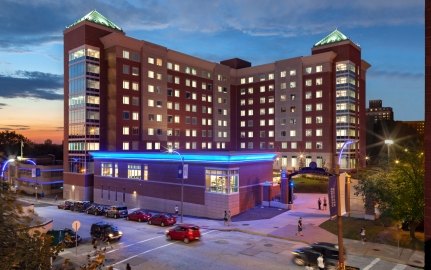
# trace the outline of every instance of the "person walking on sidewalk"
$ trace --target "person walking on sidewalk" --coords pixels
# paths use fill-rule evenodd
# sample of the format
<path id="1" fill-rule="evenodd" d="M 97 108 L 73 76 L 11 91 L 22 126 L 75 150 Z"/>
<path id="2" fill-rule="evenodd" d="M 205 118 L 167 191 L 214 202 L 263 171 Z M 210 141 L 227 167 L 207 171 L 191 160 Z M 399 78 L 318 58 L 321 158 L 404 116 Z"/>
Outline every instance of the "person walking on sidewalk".
<path id="1" fill-rule="evenodd" d="M 366 239 L 366 232 L 364 227 L 362 227 L 360 231 L 360 237 L 363 244 L 365 243 Z"/>
<path id="2" fill-rule="evenodd" d="M 231 211 L 229 209 L 227 213 L 227 217 L 228 221 L 227 219 L 227 225 L 230 226 L 231 224 L 231 217 L 232 219 L 231 215 Z"/>
<path id="3" fill-rule="evenodd" d="M 175 205 L 174 211 L 175 209 L 175 214 L 177 217 L 179 213 L 179 209 L 178 205 Z"/>
<path id="4" fill-rule="evenodd" d="M 318 210 L 323 210 L 321 208 L 322 202 L 319 196 L 318 201 Z"/>
<path id="5" fill-rule="evenodd" d="M 327 201 L 325 196 L 323 199 L 323 210 L 327 210 Z"/>
<path id="6" fill-rule="evenodd" d="M 302 218 L 301 216 L 298 221 L 297 227 L 297 231 L 296 235 L 298 235 L 303 236 L 302 229 L 303 231 Z"/>
<path id="7" fill-rule="evenodd" d="M 126 268 L 126 270 L 131 270 L 131 267 L 129 263 L 127 263 Z"/>
<path id="8" fill-rule="evenodd" d="M 321 253 L 317 259 L 317 265 L 319 269 L 320 270 L 324 270 L 325 268 L 323 256 Z"/>
<path id="9" fill-rule="evenodd" d="M 227 225 L 228 221 L 228 214 L 226 210 L 224 212 L 224 216 L 223 221 L 224 219 L 224 225 Z"/>

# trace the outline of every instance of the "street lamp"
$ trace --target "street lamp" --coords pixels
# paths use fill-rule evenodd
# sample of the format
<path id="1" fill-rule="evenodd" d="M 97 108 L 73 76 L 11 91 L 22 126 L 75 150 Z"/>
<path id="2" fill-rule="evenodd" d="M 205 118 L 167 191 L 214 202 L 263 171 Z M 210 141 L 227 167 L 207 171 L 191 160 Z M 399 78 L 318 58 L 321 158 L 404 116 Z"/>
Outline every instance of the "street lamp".
<path id="1" fill-rule="evenodd" d="M 339 268 L 337 269 L 344 270 L 345 270 L 344 247 L 343 242 L 343 226 L 342 221 L 341 204 L 340 200 L 341 196 L 340 183 L 340 167 L 342 155 L 345 148 L 349 145 L 357 142 L 360 140 L 348 140 L 343 143 L 338 156 L 338 162 L 335 167 L 335 171 L 337 178 L 338 201 L 337 206 L 337 217 L 338 233 L 338 237 L 339 259 Z M 350 192 L 348 191 L 346 190 L 346 192 Z"/>
<path id="2" fill-rule="evenodd" d="M 389 166 L 390 163 L 390 146 L 395 142 L 391 139 L 387 139 L 383 142 L 387 145 L 387 156 L 388 154 L 387 160 Z"/>
<path id="3" fill-rule="evenodd" d="M 178 154 L 181 160 L 181 171 L 179 171 L 179 173 L 181 177 L 181 201 L 180 206 L 181 210 L 180 215 L 180 222 L 183 223 L 183 210 L 184 192 L 184 180 L 185 176 L 184 171 L 184 158 L 179 152 L 175 150 L 171 147 L 168 147 L 167 151 L 172 154 L 173 153 Z"/>

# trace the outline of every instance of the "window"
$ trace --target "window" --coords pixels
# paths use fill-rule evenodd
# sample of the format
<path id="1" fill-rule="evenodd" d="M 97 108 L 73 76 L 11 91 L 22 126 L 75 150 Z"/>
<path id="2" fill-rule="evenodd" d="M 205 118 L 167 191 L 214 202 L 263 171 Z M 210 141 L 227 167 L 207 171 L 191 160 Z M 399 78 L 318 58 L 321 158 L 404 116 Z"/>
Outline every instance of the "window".
<path id="1" fill-rule="evenodd" d="M 132 90 L 137 91 L 139 91 L 139 83 L 135 82 L 133 82 L 132 85 Z"/>
<path id="2" fill-rule="evenodd" d="M 305 82 L 306 87 L 307 86 L 311 86 L 312 84 L 312 80 L 311 79 L 307 79 Z"/>
<path id="3" fill-rule="evenodd" d="M 321 78 L 316 78 L 316 85 L 322 85 L 323 81 L 323 79 Z"/>
<path id="4" fill-rule="evenodd" d="M 132 120 L 139 120 L 139 113 L 137 112 L 133 112 L 132 115 Z"/>
<path id="5" fill-rule="evenodd" d="M 132 67 L 132 75 L 134 76 L 138 76 L 139 74 L 139 68 L 137 67 Z"/>
<path id="6" fill-rule="evenodd" d="M 321 103 L 317 103 L 316 106 L 316 111 L 321 111 L 323 108 L 323 104 Z"/>
<path id="7" fill-rule="evenodd" d="M 305 73 L 308 74 L 310 74 L 312 71 L 312 67 L 306 67 L 305 69 Z"/>
<path id="8" fill-rule="evenodd" d="M 321 142 L 316 142 L 316 149 L 322 149 L 323 147 L 323 143 Z"/>
<path id="9" fill-rule="evenodd" d="M 310 142 L 306 142 L 305 145 L 305 149 L 311 149 L 312 147 L 312 143 Z"/>
<path id="10" fill-rule="evenodd" d="M 281 70 L 280 75 L 281 78 L 286 77 L 286 73 L 287 75 L 286 71 L 282 71 Z"/>
<path id="11" fill-rule="evenodd" d="M 312 111 L 312 105 L 310 104 L 306 104 L 305 107 L 305 111 Z"/>
<path id="12" fill-rule="evenodd" d="M 316 68 L 316 72 L 322 72 L 323 70 L 323 66 L 321 65 L 317 65 Z"/>
<path id="13" fill-rule="evenodd" d="M 130 118 L 130 112 L 126 111 L 123 111 L 123 120 L 129 120 Z"/>
<path id="14" fill-rule="evenodd" d="M 107 176 L 112 177 L 113 175 L 113 170 L 112 163 L 104 162 L 102 162 L 101 165 L 101 176 Z"/>
<path id="15" fill-rule="evenodd" d="M 128 164 L 128 174 L 127 178 L 132 179 L 141 179 L 141 165 L 139 164 Z"/>
<path id="16" fill-rule="evenodd" d="M 129 104 L 130 103 L 130 99 L 129 96 L 123 96 L 123 104 Z"/>
<path id="17" fill-rule="evenodd" d="M 128 59 L 130 59 L 130 52 L 125 50 L 123 50 L 123 58 Z"/>
<path id="18" fill-rule="evenodd" d="M 206 188 L 207 192 L 221 193 L 225 194 L 236 193 L 238 192 L 239 184 L 239 171 L 234 169 L 229 170 L 223 169 L 206 169 L 205 174 Z"/>
<path id="19" fill-rule="evenodd" d="M 323 123 L 323 117 L 321 116 L 316 116 L 315 121 L 317 121 L 315 122 L 319 124 Z M 338 120 L 338 117 L 337 118 Z"/>
<path id="20" fill-rule="evenodd" d="M 123 150 L 129 150 L 129 142 L 123 142 L 122 147 Z"/>
<path id="21" fill-rule="evenodd" d="M 308 137 L 312 136 L 312 130 L 310 129 L 306 129 L 305 132 L 305 136 Z"/>
<path id="22" fill-rule="evenodd" d="M 296 135 L 296 130 L 291 130 L 289 131 L 290 137 L 295 137 Z"/>
<path id="23" fill-rule="evenodd" d="M 318 98 L 322 98 L 322 90 L 317 90 L 319 91 L 316 91 L 315 95 L 317 99 Z"/>
<path id="24" fill-rule="evenodd" d="M 316 129 L 315 132 L 316 132 L 316 136 L 320 137 L 323 136 L 323 130 L 321 129 Z"/>
<path id="25" fill-rule="evenodd" d="M 291 149 L 297 149 L 297 142 L 291 142 Z"/>
<path id="26" fill-rule="evenodd" d="M 290 76 L 295 76 L 296 74 L 296 70 L 290 70 L 289 73 Z"/>
<path id="27" fill-rule="evenodd" d="M 129 135 L 130 130 L 128 126 L 123 126 L 123 135 Z"/>
<path id="28" fill-rule="evenodd" d="M 128 65 L 123 65 L 123 74 L 129 74 L 130 72 L 130 66 Z"/>
<path id="29" fill-rule="evenodd" d="M 155 63 L 154 58 L 150 57 L 148 57 L 148 63 L 150 64 L 154 64 Z"/>
<path id="30" fill-rule="evenodd" d="M 124 80 L 123 83 L 123 89 L 130 89 L 130 85 L 129 81 Z"/>
<path id="31" fill-rule="evenodd" d="M 308 91 L 309 92 L 305 92 L 305 99 L 311 99 L 312 97 L 312 92 Z"/>
<path id="32" fill-rule="evenodd" d="M 139 106 L 139 97 L 132 97 L 132 105 L 135 106 Z"/>

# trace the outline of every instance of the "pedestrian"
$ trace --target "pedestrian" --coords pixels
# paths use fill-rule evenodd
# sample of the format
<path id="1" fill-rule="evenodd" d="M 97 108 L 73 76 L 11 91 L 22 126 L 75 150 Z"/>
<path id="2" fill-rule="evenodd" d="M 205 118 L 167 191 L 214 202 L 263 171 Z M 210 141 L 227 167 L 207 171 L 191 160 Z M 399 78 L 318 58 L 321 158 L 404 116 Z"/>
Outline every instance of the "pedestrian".
<path id="1" fill-rule="evenodd" d="M 327 201 L 325 196 L 323 199 L 323 210 L 327 210 Z"/>
<path id="2" fill-rule="evenodd" d="M 227 225 L 227 222 L 229 218 L 228 217 L 227 211 L 225 209 L 224 214 L 224 218 L 223 216 L 224 224 L 225 225 Z"/>
<path id="3" fill-rule="evenodd" d="M 318 201 L 318 210 L 323 210 L 321 208 L 322 202 L 319 196 Z"/>
<path id="4" fill-rule="evenodd" d="M 229 227 L 231 224 L 231 212 L 232 211 L 228 210 L 227 219 L 228 217 L 227 224 Z"/>
<path id="5" fill-rule="evenodd" d="M 177 217 L 179 213 L 179 209 L 178 205 L 175 205 L 174 211 L 175 209 L 175 214 Z"/>
<path id="6" fill-rule="evenodd" d="M 55 198 L 54 198 L 57 203 L 58 198 L 57 194 L 56 196 L 55 194 Z"/>
<path id="7" fill-rule="evenodd" d="M 126 270 L 131 270 L 131 267 L 129 263 L 127 263 L 126 268 Z"/>
<path id="8" fill-rule="evenodd" d="M 296 236 L 297 235 L 303 236 L 302 229 L 303 231 L 302 218 L 301 216 L 298 221 L 297 228 Z"/>
<path id="9" fill-rule="evenodd" d="M 317 259 L 317 265 L 319 269 L 320 270 L 324 270 L 325 268 L 323 255 L 321 253 Z"/>
<path id="10" fill-rule="evenodd" d="M 366 232 L 364 227 L 362 227 L 360 231 L 360 237 L 363 244 L 364 244 L 364 243 L 366 240 Z"/>

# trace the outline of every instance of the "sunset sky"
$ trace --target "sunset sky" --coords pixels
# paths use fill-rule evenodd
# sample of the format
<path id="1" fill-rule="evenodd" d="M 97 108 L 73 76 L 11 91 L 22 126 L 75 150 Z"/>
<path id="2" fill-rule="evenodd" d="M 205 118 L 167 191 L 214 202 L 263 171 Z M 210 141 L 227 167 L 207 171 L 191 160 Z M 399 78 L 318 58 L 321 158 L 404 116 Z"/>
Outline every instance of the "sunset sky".
<path id="1" fill-rule="evenodd" d="M 61 144 L 63 133 L 63 34 L 64 28 L 95 9 L 122 28 L 128 36 L 149 41 L 188 54 L 215 62 L 238 56 L 257 65 L 293 57 L 310 55 L 312 45 L 337 28 L 362 48 L 362 57 L 372 65 L 367 75 L 367 99 L 383 99 L 383 105 L 393 107 L 396 120 L 424 120 L 424 0 L 368 0 L 356 1 L 334 0 L 309 0 L 293 1 L 251 0 L 207 1 L 203 0 L 119 1 L 104 1 L 82 0 L 69 1 L 47 0 L 36 1 L 13 0 L 0 0 L 0 131 L 13 130 L 24 135 L 34 142 L 42 142 L 47 139 Z"/>

